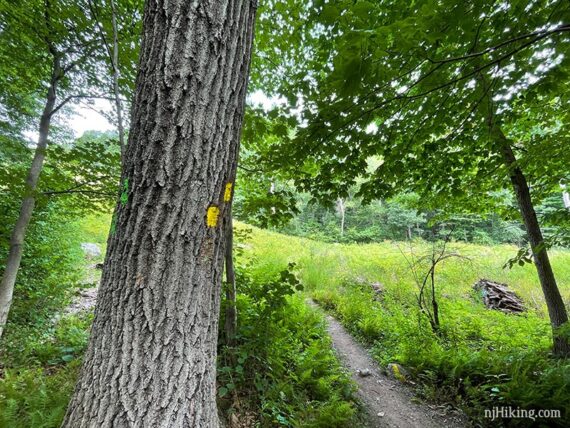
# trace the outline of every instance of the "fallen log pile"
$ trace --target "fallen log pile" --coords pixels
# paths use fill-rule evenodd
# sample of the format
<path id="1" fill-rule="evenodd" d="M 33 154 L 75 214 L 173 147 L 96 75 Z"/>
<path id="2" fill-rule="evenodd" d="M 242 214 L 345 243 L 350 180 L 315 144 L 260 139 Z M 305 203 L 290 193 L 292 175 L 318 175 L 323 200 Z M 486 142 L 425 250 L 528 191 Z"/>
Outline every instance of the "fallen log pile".
<path id="1" fill-rule="evenodd" d="M 482 297 L 484 303 L 487 308 L 501 311 L 507 313 L 521 313 L 526 310 L 522 301 L 513 291 L 509 290 L 507 285 L 484 279 L 480 279 L 473 287 Z"/>

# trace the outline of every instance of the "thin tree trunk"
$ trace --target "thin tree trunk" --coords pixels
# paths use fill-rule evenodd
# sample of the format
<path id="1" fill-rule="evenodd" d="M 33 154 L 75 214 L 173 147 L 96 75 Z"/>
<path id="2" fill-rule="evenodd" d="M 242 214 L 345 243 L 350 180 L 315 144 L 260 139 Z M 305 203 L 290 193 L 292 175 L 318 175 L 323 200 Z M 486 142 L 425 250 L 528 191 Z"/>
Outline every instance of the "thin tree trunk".
<path id="1" fill-rule="evenodd" d="M 436 262 L 434 257 L 432 255 L 432 267 L 430 275 L 431 285 L 431 300 L 433 316 L 433 323 L 432 328 L 435 333 L 438 334 L 440 333 L 439 307 L 437 301 L 435 286 L 435 274 Z"/>
<path id="2" fill-rule="evenodd" d="M 47 148 L 52 115 L 55 105 L 59 80 L 62 72 L 59 56 L 56 51 L 52 52 L 53 60 L 51 82 L 47 93 L 45 106 L 40 120 L 38 141 L 30 169 L 27 176 L 25 186 L 25 192 L 18 218 L 11 234 L 9 252 L 6 261 L 6 265 L 0 284 L 0 339 L 3 333 L 11 306 L 14 288 L 21 261 L 26 231 L 31 219 L 35 204 L 37 186 L 40 174 L 42 170 Z"/>
<path id="3" fill-rule="evenodd" d="M 66 428 L 87 427 L 109 428 L 136 427 L 217 427 L 216 390 L 216 353 L 225 233 L 231 200 L 225 196 L 235 173 L 250 61 L 256 3 L 251 0 L 206 1 L 157 0 L 146 2 L 141 56 L 129 136 L 123 164 L 122 185 L 123 192 L 117 205 L 114 230 L 110 237 L 90 341 L 84 360 L 82 371 L 63 424 Z"/>
<path id="4" fill-rule="evenodd" d="M 115 105 L 117 117 L 117 125 L 119 136 L 119 140 L 121 153 L 121 157 L 124 157 L 125 146 L 124 137 L 124 130 L 122 112 L 122 104 L 120 98 L 119 79 L 120 75 L 119 60 L 119 48 L 118 31 L 116 9 L 114 0 L 110 1 L 112 13 L 113 43 L 112 65 L 113 69 L 113 88 Z"/>
<path id="5" fill-rule="evenodd" d="M 555 355 L 560 356 L 570 355 L 570 344 L 567 339 L 557 333 L 557 329 L 569 320 L 565 305 L 558 288 L 547 250 L 544 246 L 544 240 L 532 201 L 529 187 L 526 178 L 518 164 L 511 147 L 511 143 L 506 137 L 498 125 L 491 119 L 490 124 L 491 135 L 502 151 L 503 160 L 509 171 L 510 178 L 533 253 L 533 257 L 541 286 L 545 299 L 553 331 L 553 350 Z"/>
<path id="6" fill-rule="evenodd" d="M 339 213 L 341 218 L 340 225 L 340 236 L 342 237 L 344 236 L 345 222 L 345 204 L 344 199 L 340 198 L 337 201 L 337 205 Z"/>
<path id="7" fill-rule="evenodd" d="M 529 240 L 535 265 L 547 307 L 550 320 L 553 331 L 553 353 L 560 357 L 570 355 L 570 341 L 558 333 L 558 328 L 568 321 L 568 314 L 563 300 L 559 291 L 549 258 L 547 250 L 544 245 L 544 240 L 532 200 L 527 180 L 512 150 L 512 142 L 504 134 L 501 128 L 495 119 L 496 113 L 492 98 L 492 86 L 484 74 L 480 73 L 478 79 L 484 92 L 482 100 L 479 104 L 479 112 L 486 120 L 490 135 L 496 145 L 496 149 L 503 158 L 503 163 L 507 167 L 510 179 Z"/>
<path id="8" fill-rule="evenodd" d="M 562 197 L 564 205 L 566 209 L 570 210 L 570 195 L 567 191 L 566 186 L 561 184 L 562 192 Z"/>
<path id="9" fill-rule="evenodd" d="M 230 210 L 229 218 L 227 223 L 226 232 L 225 263 L 226 285 L 226 299 L 225 322 L 224 330 L 225 332 L 226 343 L 230 346 L 234 346 L 237 329 L 237 316 L 236 293 L 236 289 L 235 268 L 233 258 L 233 220 Z"/>

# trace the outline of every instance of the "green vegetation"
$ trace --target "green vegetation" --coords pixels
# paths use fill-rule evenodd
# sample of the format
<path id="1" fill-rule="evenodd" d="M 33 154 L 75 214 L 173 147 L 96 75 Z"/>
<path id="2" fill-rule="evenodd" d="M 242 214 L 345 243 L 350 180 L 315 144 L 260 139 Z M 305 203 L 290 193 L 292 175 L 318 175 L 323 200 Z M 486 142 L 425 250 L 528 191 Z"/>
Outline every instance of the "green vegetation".
<path id="1" fill-rule="evenodd" d="M 531 266 L 517 267 L 506 271 L 501 267 L 517 248 L 512 246 L 482 246 L 453 242 L 451 249 L 470 258 L 470 262 L 454 259 L 445 262 L 436 275 L 442 330 L 440 338 L 432 333 L 427 319 L 419 314 L 416 301 L 417 288 L 412 274 L 403 254 L 410 251 L 405 243 L 386 242 L 381 244 L 353 245 L 328 244 L 256 230 L 250 251 L 260 262 L 257 268 L 260 275 L 290 261 L 297 261 L 300 276 L 309 296 L 340 319 L 346 327 L 372 349 L 373 354 L 380 364 L 399 363 L 411 370 L 420 393 L 424 397 L 460 405 L 475 419 L 482 419 L 484 409 L 496 404 L 539 409 L 561 409 L 567 419 L 570 414 L 568 385 L 570 381 L 570 365 L 567 361 L 551 359 L 549 343 L 549 324 L 543 299 Z M 524 315 L 510 315 L 486 309 L 471 287 L 480 278 L 487 278 L 506 283 L 522 297 L 529 310 Z M 570 251 L 560 250 L 552 253 L 554 269 L 561 280 L 560 287 L 566 300 L 570 299 Z M 430 249 L 430 244 L 418 240 L 412 244 L 417 255 Z M 378 299 L 370 283 L 380 282 L 384 291 Z M 558 421 L 562 427 L 567 423 L 566 419 Z"/>
<path id="2" fill-rule="evenodd" d="M 39 428 L 58 427 L 63 417 L 80 368 L 80 358 L 86 345 L 92 316 L 88 314 L 72 315 L 61 315 L 62 310 L 70 303 L 76 289 L 94 285 L 80 246 L 80 242 L 99 242 L 94 239 L 97 235 L 104 237 L 106 225 L 101 230 L 97 224 L 104 225 L 105 219 L 78 222 L 74 215 L 65 215 L 65 204 L 51 202 L 36 209 L 36 220 L 31 225 L 10 319 L 0 345 L 0 428 Z"/>
<path id="3" fill-rule="evenodd" d="M 429 210 L 422 206 L 420 198 L 414 194 L 406 194 L 386 200 L 380 200 L 364 205 L 361 198 L 357 198 L 352 195 L 344 199 L 338 199 L 334 209 L 316 203 L 310 204 L 310 195 L 295 193 L 296 205 L 299 212 L 292 220 L 278 229 L 284 233 L 299 236 L 307 237 L 325 242 L 360 243 L 381 242 L 385 240 L 403 241 L 407 239 L 421 238 L 434 241 L 447 231 L 452 231 L 451 236 L 457 240 L 482 244 L 490 244 L 507 243 L 521 245 L 524 241 L 524 232 L 517 222 L 504 221 L 497 214 L 485 217 L 471 214 L 458 214 L 444 215 L 440 210 Z M 251 224 L 260 225 L 257 218 L 240 213 L 240 217 Z M 557 198 L 557 209 L 562 203 L 561 198 Z"/>
<path id="4" fill-rule="evenodd" d="M 544 301 L 530 265 L 504 270 L 503 265 L 517 247 L 504 245 L 486 246 L 453 242 L 449 248 L 471 260 L 449 259 L 436 274 L 442 326 L 441 337 L 432 333 L 426 318 L 419 313 L 415 298 L 417 290 L 413 275 L 404 255 L 425 253 L 431 249 L 431 243 L 419 240 L 410 244 L 387 241 L 377 244 L 332 244 L 265 231 L 238 223 L 239 236 L 251 235 L 238 244 L 239 255 L 237 269 L 239 329 L 236 346 L 219 345 L 218 395 L 220 408 L 226 415 L 243 421 L 256 420 L 263 426 L 340 427 L 354 425 L 358 412 L 352 395 L 353 387 L 334 355 L 320 315 L 304 303 L 305 296 L 312 298 L 333 314 L 368 347 L 381 365 L 397 362 L 410 370 L 419 394 L 427 399 L 453 403 L 464 408 L 473 419 L 482 419 L 482 410 L 497 403 L 525 408 L 561 409 L 568 416 L 570 365 L 566 361 L 550 359 L 549 328 Z M 86 345 L 90 319 L 89 315 L 64 317 L 51 323 L 33 324 L 28 328 L 9 329 L 3 347 L 4 364 L 0 390 L 0 407 L 7 409 L 0 420 L 3 427 L 57 427 L 62 418 L 77 375 L 80 359 Z M 510 315 L 486 309 L 471 287 L 478 278 L 487 278 L 506 283 L 522 297 L 529 311 L 522 315 Z M 86 217 L 77 223 L 75 244 L 86 241 L 104 244 L 111 215 Z M 552 253 L 554 269 L 562 280 L 560 286 L 565 298 L 570 298 L 570 251 L 558 250 Z M 371 283 L 380 283 L 383 291 L 377 296 Z"/>
<path id="5" fill-rule="evenodd" d="M 0 381 L 0 428 L 59 428 L 64 415 L 80 369 L 81 356 L 87 343 L 89 329 L 91 321 L 91 315 L 64 317 L 49 327 L 44 326 L 41 337 L 36 338 L 38 331 L 26 329 L 27 335 L 9 336 L 9 349 L 3 350 L 4 364 Z"/>
<path id="6" fill-rule="evenodd" d="M 230 250 L 224 256 L 227 292 L 219 319 L 200 307 L 192 325 L 183 325 L 193 331 L 214 332 L 218 320 L 217 409 L 232 425 L 257 427 L 355 427 L 363 425 L 354 385 L 332 350 L 322 313 L 306 304 L 308 298 L 342 322 L 383 367 L 397 362 L 410 373 L 409 384 L 420 397 L 462 408 L 475 425 L 488 425 L 483 410 L 502 405 L 523 409 L 561 409 L 563 419 L 545 421 L 544 425 L 570 426 L 570 3 L 561 0 L 269 0 L 232 2 L 255 15 L 255 47 L 243 45 L 225 61 L 229 27 L 245 31 L 245 26 L 216 18 L 215 3 L 159 0 L 0 0 L 0 428 L 59 428 L 85 355 L 93 313 L 71 313 L 69 306 L 80 292 L 97 285 L 109 233 L 128 248 L 128 257 L 113 258 L 108 281 L 119 291 L 132 280 L 165 290 L 177 283 L 185 290 L 212 290 L 194 294 L 210 304 L 221 286 L 210 279 L 221 277 L 223 239 Z M 485 308 L 481 294 L 472 288 L 480 278 L 507 284 L 523 301 L 526 311 L 515 315 Z M 117 133 L 89 131 L 76 139 L 70 125 L 77 108 L 97 110 L 111 100 L 108 123 L 116 123 Z M 165 259 L 160 266 L 184 265 L 160 276 L 136 270 L 206 236 L 214 238 L 186 259 Z M 149 62 L 137 68 L 143 32 L 148 35 Z M 188 37 L 188 32 L 206 16 L 205 31 L 216 30 L 204 37 Z M 102 255 L 86 259 L 80 243 L 97 243 Z M 184 360 L 185 370 L 213 355 L 214 339 L 200 358 Z M 187 276 L 179 273 L 189 266 L 203 288 L 187 288 Z M 434 267 L 434 255 L 446 241 L 448 257 Z M 182 339 L 163 346 L 163 356 L 179 351 Z M 532 420 L 501 420 L 502 425 L 533 426 Z M 150 344 L 145 318 L 136 339 Z M 225 331 L 225 308 L 237 308 L 237 325 L 232 315 Z M 198 181 L 193 174 L 220 155 Z M 130 224 L 132 234 L 119 234 L 118 224 Z M 218 98 L 196 88 L 216 87 Z M 120 110 L 144 113 L 127 120 Z M 237 220 L 234 246 L 230 215 Z M 251 41 L 251 31 L 233 41 Z M 186 406 L 172 410 L 188 418 Z M 247 95 L 245 71 L 251 59 Z M 122 390 L 120 404 L 132 398 Z M 139 236 L 141 245 L 132 245 L 131 236 Z M 168 231 L 158 226 L 168 216 Z M 213 387 L 213 377 L 198 380 Z M 111 214 L 112 206 L 129 215 Z M 125 147 L 131 122 L 133 137 Z"/>
<path id="7" fill-rule="evenodd" d="M 285 263 L 278 265 L 262 265 L 256 270 L 246 259 L 239 259 L 237 271 L 239 288 L 238 307 L 240 318 L 237 343 L 230 348 L 221 340 L 219 347 L 218 370 L 218 387 L 219 405 L 224 415 L 246 423 L 256 421 L 263 427 L 281 426 L 326 428 L 354 426 L 357 416 L 357 407 L 353 396 L 354 386 L 334 355 L 321 315 L 305 305 L 304 297 L 297 291 L 302 287 Z M 28 325 L 26 321 L 15 318 L 2 343 L 2 365 L 0 383 L 0 428 L 59 428 L 79 372 L 81 357 L 86 347 L 92 315 L 79 313 Z M 74 246 L 59 249 L 53 254 L 73 252 L 79 248 L 79 242 L 105 243 L 111 215 L 85 217 L 67 230 L 74 231 Z M 86 263 L 81 259 L 73 259 L 81 267 Z M 51 307 L 52 317 L 56 308 Z"/>
<path id="8" fill-rule="evenodd" d="M 233 348 L 223 348 L 219 357 L 218 381 L 220 385 L 218 392 L 222 402 L 222 408 L 229 406 L 228 413 L 243 417 L 249 413 L 264 427 L 286 426 L 307 427 L 336 427 L 351 426 L 356 416 L 356 408 L 352 397 L 353 385 L 340 366 L 330 346 L 330 341 L 323 324 L 322 316 L 306 306 L 301 296 L 285 299 L 277 306 L 265 300 L 259 293 L 264 287 L 253 286 L 258 290 L 251 295 L 244 294 L 238 295 L 238 312 L 240 316 L 240 327 L 238 331 L 238 344 Z M 278 294 L 272 294 L 271 299 L 278 298 Z"/>
<path id="9" fill-rule="evenodd" d="M 412 2 L 339 0 L 334 2 L 300 3 L 288 1 L 287 16 L 270 22 L 280 42 L 264 45 L 265 71 L 271 70 L 283 78 L 267 78 L 268 91 L 284 98 L 277 115 L 293 120 L 286 132 L 279 128 L 274 131 L 276 142 L 264 151 L 268 171 L 276 170 L 299 190 L 309 193 L 314 200 L 329 204 L 348 199 L 352 192 L 367 203 L 411 193 L 419 195 L 423 209 L 444 211 L 449 217 L 464 212 L 478 216 L 492 214 L 522 223 L 525 233 L 523 261 L 534 259 L 538 277 L 547 299 L 555 353 L 560 356 L 570 355 L 570 340 L 558 332 L 568 324 L 568 313 L 547 254 L 554 242 L 568 241 L 568 210 L 560 206 L 554 222 L 564 224 L 560 237 L 548 237 L 543 232 L 552 220 L 537 217 L 538 206 L 547 198 L 560 193 L 560 185 L 566 186 L 570 151 L 566 150 L 569 124 L 567 88 L 569 83 L 568 24 L 570 9 L 567 4 L 546 1 L 470 2 L 421 0 Z M 279 15 L 279 6 L 267 13 Z"/>

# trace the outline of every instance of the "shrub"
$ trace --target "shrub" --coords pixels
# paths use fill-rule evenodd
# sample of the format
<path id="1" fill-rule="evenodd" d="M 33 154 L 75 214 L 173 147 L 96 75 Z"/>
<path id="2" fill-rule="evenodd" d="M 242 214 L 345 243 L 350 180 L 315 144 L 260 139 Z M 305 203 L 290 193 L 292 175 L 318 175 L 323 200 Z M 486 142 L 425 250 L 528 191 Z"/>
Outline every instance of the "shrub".
<path id="1" fill-rule="evenodd" d="M 238 288 L 241 292 L 238 297 L 239 328 L 236 347 L 221 346 L 219 356 L 219 395 L 225 402 L 226 412 L 244 411 L 242 402 L 247 400 L 250 410 L 259 415 L 260 427 L 288 426 L 319 427 L 325 428 L 349 426 L 354 419 L 356 412 L 352 397 L 353 387 L 348 375 L 344 373 L 332 350 L 329 338 L 320 315 L 306 306 L 302 296 L 294 293 L 300 286 L 290 268 L 281 272 L 278 279 L 269 283 L 259 283 L 253 278 L 243 272 L 238 272 Z"/>

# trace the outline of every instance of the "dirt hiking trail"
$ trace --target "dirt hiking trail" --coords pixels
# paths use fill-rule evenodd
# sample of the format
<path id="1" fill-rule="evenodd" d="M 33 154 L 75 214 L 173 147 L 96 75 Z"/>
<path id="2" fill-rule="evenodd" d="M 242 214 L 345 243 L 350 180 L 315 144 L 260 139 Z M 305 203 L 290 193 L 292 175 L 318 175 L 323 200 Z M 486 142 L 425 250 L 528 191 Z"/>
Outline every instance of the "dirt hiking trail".
<path id="1" fill-rule="evenodd" d="M 469 426 L 466 417 L 456 412 L 445 414 L 445 407 L 414 402 L 414 394 L 407 385 L 384 374 L 378 365 L 369 354 L 346 330 L 337 320 L 326 314 L 328 330 L 334 348 L 342 363 L 351 374 L 358 387 L 357 395 L 363 404 L 368 415 L 367 422 L 367 427 L 374 428 L 457 428 Z M 315 308 L 319 308 L 316 303 L 309 301 L 310 305 Z"/>

